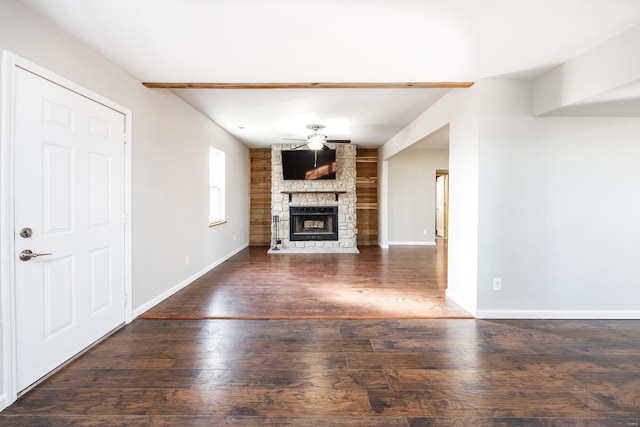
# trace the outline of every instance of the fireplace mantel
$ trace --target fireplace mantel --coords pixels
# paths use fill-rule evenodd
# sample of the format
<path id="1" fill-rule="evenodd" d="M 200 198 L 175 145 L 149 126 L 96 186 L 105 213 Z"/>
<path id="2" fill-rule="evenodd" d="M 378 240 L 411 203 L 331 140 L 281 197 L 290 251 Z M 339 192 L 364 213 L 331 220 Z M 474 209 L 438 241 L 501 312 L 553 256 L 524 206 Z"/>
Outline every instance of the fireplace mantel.
<path id="1" fill-rule="evenodd" d="M 346 194 L 347 192 L 348 191 L 328 190 L 302 190 L 298 191 L 281 191 L 281 194 L 287 194 L 289 197 L 289 201 L 291 204 L 293 194 L 335 194 L 336 201 L 338 201 L 339 194 Z"/>

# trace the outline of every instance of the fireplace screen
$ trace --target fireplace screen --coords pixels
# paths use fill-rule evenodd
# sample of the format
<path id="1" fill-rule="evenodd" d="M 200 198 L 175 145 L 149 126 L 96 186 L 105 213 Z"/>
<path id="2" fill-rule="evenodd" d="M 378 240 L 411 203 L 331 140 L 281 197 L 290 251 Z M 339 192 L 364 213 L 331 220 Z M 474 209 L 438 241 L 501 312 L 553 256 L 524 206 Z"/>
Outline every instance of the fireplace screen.
<path id="1" fill-rule="evenodd" d="M 305 206 L 303 207 L 290 207 L 290 241 L 296 241 L 329 240 L 338 240 L 338 206 Z"/>

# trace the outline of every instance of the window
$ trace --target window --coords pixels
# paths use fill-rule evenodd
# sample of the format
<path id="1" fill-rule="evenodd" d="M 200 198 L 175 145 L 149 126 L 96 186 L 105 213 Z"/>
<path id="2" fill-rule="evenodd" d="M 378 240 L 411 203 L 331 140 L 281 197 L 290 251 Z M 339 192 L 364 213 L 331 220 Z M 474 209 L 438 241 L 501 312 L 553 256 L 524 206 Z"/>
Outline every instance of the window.
<path id="1" fill-rule="evenodd" d="M 209 218 L 210 225 L 215 225 L 225 222 L 225 153 L 213 147 L 210 147 L 209 158 L 209 195 L 210 199 Z"/>

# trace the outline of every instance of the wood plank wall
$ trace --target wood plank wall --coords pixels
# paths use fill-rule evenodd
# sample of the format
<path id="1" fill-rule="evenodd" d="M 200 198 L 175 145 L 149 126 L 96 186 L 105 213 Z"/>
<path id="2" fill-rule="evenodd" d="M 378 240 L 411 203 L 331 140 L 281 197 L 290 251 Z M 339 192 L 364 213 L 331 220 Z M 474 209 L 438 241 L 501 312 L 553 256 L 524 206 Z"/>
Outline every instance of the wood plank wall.
<path id="1" fill-rule="evenodd" d="M 378 245 L 378 149 L 362 149 L 358 148 L 356 160 L 357 175 L 356 184 L 357 201 L 356 206 L 358 235 L 357 239 L 358 245 Z M 249 244 L 251 246 L 270 246 L 271 242 L 271 148 L 265 149 L 250 149 L 250 162 L 251 166 Z"/>
<path id="2" fill-rule="evenodd" d="M 271 148 L 263 149 L 250 149 L 250 189 L 249 242 L 249 246 L 270 246 L 271 236 Z"/>
<path id="3" fill-rule="evenodd" d="M 378 245 L 378 149 L 364 149 L 358 148 L 356 160 L 357 175 L 356 180 L 356 189 L 357 201 L 356 206 L 358 235 L 357 242 L 359 246 Z"/>

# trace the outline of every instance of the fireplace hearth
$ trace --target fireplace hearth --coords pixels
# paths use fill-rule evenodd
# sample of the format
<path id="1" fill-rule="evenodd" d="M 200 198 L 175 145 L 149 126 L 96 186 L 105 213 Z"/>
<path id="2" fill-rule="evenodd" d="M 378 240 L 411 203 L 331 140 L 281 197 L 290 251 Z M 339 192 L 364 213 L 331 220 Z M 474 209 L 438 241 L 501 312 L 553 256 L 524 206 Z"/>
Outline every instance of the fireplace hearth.
<path id="1" fill-rule="evenodd" d="M 338 241 L 338 206 L 293 206 L 289 208 L 290 220 L 290 234 L 289 239 L 292 241 Z"/>

